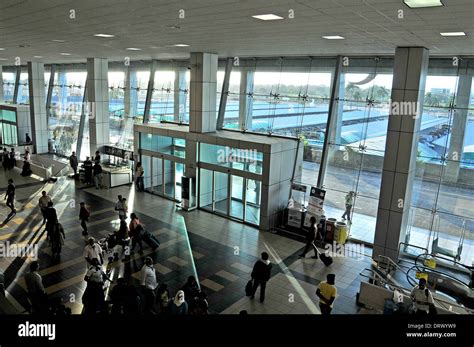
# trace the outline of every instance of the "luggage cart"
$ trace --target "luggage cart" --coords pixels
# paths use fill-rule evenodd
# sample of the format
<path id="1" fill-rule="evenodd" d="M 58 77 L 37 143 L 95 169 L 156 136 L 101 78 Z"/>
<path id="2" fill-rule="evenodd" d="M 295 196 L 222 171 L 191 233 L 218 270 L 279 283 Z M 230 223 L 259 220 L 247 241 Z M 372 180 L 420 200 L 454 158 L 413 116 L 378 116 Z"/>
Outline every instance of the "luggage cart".
<path id="1" fill-rule="evenodd" d="M 455 263 L 460 261 L 463 248 L 464 238 L 465 240 L 466 225 L 466 221 L 464 218 L 461 229 L 461 234 L 458 243 L 457 248 L 453 249 L 446 248 L 439 245 L 439 215 L 436 215 L 437 220 L 436 227 L 433 234 L 433 238 L 431 246 L 431 254 L 435 256 L 438 255 L 443 255 L 453 259 Z"/>

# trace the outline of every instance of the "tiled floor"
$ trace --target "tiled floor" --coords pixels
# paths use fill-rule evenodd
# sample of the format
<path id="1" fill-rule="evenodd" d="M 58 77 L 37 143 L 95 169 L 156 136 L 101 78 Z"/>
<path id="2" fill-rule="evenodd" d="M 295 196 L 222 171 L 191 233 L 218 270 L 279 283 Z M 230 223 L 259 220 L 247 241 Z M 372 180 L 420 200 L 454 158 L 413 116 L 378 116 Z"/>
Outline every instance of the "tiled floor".
<path id="1" fill-rule="evenodd" d="M 82 255 L 85 239 L 82 235 L 78 219 L 79 202 L 84 201 L 90 206 L 92 214 L 89 226 L 91 235 L 99 239 L 118 228 L 118 215 L 112 208 L 119 193 L 128 199 L 129 211 L 137 213 L 147 229 L 153 232 L 162 243 L 155 253 L 146 245 L 144 254 L 136 253 L 128 260 L 114 262 L 109 265 L 113 279 L 123 276 L 130 278 L 136 284 L 145 256 L 152 256 L 159 281 L 167 283 L 173 295 L 183 284 L 189 275 L 195 275 L 206 293 L 212 313 L 237 313 L 244 309 L 251 313 L 309 314 L 320 312 L 315 294 L 316 287 L 329 271 L 335 273 L 339 292 L 333 313 L 356 313 L 355 294 L 358 288 L 359 271 L 368 265 L 369 258 L 354 259 L 346 258 L 335 258 L 334 264 L 327 268 L 318 260 L 297 258 L 304 244 L 269 232 L 261 232 L 254 228 L 199 210 L 188 212 L 178 211 L 174 202 L 146 193 L 136 193 L 132 187 L 124 186 L 108 190 L 99 190 L 77 186 L 71 179 L 61 178 L 57 183 L 44 185 L 34 181 L 34 191 L 31 186 L 19 187 L 19 194 L 30 194 L 31 198 L 19 200 L 18 204 L 22 209 L 15 218 L 0 229 L 0 242 L 28 242 L 39 247 L 40 272 L 49 295 L 61 298 L 76 314 L 82 310 L 81 298 L 85 287 L 84 277 L 86 265 Z M 66 240 L 59 264 L 52 264 L 49 247 L 46 242 L 37 205 L 37 199 L 44 188 L 53 196 L 60 220 L 66 231 Z M 269 252 L 273 267 L 272 276 L 267 286 L 267 297 L 264 304 L 246 297 L 244 288 L 249 278 L 253 265 L 263 251 Z M 0 268 L 5 274 L 8 291 L 21 306 L 27 306 L 24 278 L 29 262 L 23 258 L 0 258 Z M 8 212 L 6 207 L 2 206 L 1 213 Z"/>

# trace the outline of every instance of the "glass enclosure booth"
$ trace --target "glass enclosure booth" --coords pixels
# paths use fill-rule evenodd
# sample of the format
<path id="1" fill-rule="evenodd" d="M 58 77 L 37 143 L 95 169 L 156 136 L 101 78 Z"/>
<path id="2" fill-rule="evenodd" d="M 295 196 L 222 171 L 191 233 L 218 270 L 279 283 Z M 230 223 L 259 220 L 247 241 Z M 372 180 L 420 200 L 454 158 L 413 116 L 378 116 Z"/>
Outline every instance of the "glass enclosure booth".
<path id="1" fill-rule="evenodd" d="M 29 106 L 22 105 L 0 104 L 0 144 L 2 145 L 14 147 L 21 145 L 26 144 L 26 136 L 27 132 L 32 137 L 31 128 L 31 120 Z"/>
<path id="2" fill-rule="evenodd" d="M 145 189 L 149 192 L 180 202 L 183 189 L 181 181 L 183 176 L 193 179 L 196 183 L 191 194 L 194 198 L 192 206 L 228 218 L 256 226 L 263 230 L 269 230 L 277 224 L 278 212 L 285 208 L 288 202 L 292 177 L 297 180 L 301 178 L 303 153 L 302 144 L 292 139 L 222 130 L 210 133 L 191 133 L 187 125 L 163 124 L 135 125 L 135 155 L 139 156 L 145 171 Z"/>

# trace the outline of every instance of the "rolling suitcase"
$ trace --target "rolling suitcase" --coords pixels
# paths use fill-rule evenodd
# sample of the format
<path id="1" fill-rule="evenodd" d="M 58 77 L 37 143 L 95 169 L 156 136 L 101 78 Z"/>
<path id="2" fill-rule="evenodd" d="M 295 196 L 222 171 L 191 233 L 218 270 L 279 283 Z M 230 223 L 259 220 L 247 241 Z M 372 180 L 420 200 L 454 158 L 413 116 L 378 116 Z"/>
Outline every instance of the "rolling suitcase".
<path id="1" fill-rule="evenodd" d="M 328 256 L 324 253 L 321 253 L 318 249 L 318 253 L 319 257 L 324 264 L 326 266 L 330 266 L 333 262 L 333 261 L 332 257 Z"/>
<path id="2" fill-rule="evenodd" d="M 142 236 L 142 240 L 154 250 L 156 250 L 160 245 L 160 243 L 156 236 L 152 234 L 148 231 L 144 231 L 143 235 Z"/>

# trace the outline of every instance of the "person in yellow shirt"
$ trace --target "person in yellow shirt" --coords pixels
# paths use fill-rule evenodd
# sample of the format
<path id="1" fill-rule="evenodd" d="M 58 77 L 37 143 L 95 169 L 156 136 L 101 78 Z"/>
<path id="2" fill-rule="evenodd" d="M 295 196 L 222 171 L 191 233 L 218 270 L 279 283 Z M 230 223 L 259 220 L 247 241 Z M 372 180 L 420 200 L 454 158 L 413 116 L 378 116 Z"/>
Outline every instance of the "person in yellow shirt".
<path id="1" fill-rule="evenodd" d="M 337 289 L 335 286 L 335 274 L 327 274 L 327 282 L 321 282 L 318 287 L 316 294 L 319 297 L 320 301 L 319 305 L 322 315 L 329 315 L 331 312 L 333 303 L 337 294 Z"/>

